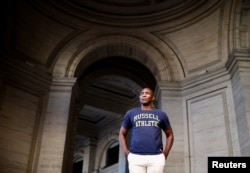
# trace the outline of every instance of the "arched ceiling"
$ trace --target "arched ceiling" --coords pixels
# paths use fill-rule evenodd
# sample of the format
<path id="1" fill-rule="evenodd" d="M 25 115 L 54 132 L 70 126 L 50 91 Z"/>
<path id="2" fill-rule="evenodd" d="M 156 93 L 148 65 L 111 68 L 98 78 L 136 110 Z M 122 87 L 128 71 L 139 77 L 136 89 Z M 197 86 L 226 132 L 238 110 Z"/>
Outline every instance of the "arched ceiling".
<path id="1" fill-rule="evenodd" d="M 84 9 L 89 11 L 96 12 L 102 14 L 116 16 L 139 16 L 152 14 L 171 9 L 171 8 L 175 8 L 182 5 L 188 1 L 184 0 L 133 0 L 118 0 L 120 1 L 114 0 L 89 0 L 85 1 L 79 0 L 69 0 L 71 3 Z"/>
<path id="2" fill-rule="evenodd" d="M 109 58 L 104 58 L 94 63 L 82 72 L 78 79 L 79 88 L 82 92 L 78 97 L 79 102 L 84 105 L 80 112 L 79 120 L 85 122 L 92 123 L 100 129 L 115 118 L 111 115 L 117 115 L 116 119 L 117 118 L 121 118 L 128 108 L 131 108 L 135 106 L 139 106 L 139 101 L 138 96 L 139 92 L 142 87 L 148 86 L 154 89 L 156 85 L 156 81 L 152 73 L 144 66 L 138 62 L 129 58 L 121 57 L 107 57 Z"/>
<path id="3" fill-rule="evenodd" d="M 138 26 L 143 27 L 163 23 L 167 21 L 174 21 L 181 17 L 185 17 L 189 14 L 199 10 L 201 7 L 210 8 L 210 5 L 205 4 L 213 4 L 212 2 L 204 0 L 118 0 L 120 1 L 112 0 L 60 0 L 62 1 L 54 0 L 49 0 L 50 4 L 51 4 L 58 9 L 75 17 L 92 23 L 93 24 L 110 25 L 108 26 L 125 27 Z"/>

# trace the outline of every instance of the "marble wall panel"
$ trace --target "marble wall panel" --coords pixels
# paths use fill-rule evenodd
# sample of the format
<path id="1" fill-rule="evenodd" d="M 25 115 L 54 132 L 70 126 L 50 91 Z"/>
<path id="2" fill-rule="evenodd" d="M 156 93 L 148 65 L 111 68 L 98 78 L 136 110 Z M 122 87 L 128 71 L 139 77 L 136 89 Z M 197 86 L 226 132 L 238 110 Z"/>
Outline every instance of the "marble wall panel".
<path id="1" fill-rule="evenodd" d="M 231 156 L 233 153 L 232 146 L 231 133 L 230 116 L 228 112 L 227 95 L 225 90 L 221 89 L 213 92 L 195 97 L 187 101 L 188 113 L 187 117 L 188 131 L 187 133 L 189 141 L 190 162 L 190 166 L 191 172 L 196 173 L 207 173 L 207 156 Z"/>
<path id="2" fill-rule="evenodd" d="M 16 173 L 23 173 L 30 172 L 32 168 L 32 159 L 35 152 L 35 143 L 37 135 L 39 116 L 39 106 L 40 98 L 33 94 L 28 91 L 23 90 L 15 86 L 6 85 L 1 88 L 0 105 L 0 167 L 1 173 L 15 172 Z"/>

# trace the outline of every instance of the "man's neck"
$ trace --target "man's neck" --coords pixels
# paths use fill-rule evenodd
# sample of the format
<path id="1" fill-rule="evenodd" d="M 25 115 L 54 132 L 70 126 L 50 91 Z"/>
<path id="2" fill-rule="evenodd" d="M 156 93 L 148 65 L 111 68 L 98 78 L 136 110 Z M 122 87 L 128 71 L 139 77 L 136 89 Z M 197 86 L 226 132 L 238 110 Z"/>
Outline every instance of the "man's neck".
<path id="1" fill-rule="evenodd" d="M 141 109 L 144 110 L 152 110 L 153 108 L 151 104 L 149 105 L 141 105 Z"/>

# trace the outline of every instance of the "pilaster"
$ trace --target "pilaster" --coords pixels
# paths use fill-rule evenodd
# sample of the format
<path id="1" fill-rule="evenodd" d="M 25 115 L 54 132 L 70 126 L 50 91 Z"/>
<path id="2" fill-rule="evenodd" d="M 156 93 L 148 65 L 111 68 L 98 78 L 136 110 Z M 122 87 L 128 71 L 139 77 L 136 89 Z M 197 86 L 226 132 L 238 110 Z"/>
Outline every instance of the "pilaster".
<path id="1" fill-rule="evenodd" d="M 231 79 L 233 95 L 235 107 L 236 117 L 237 127 L 239 136 L 239 140 L 241 153 L 242 156 L 249 156 L 250 154 L 250 115 L 250 79 L 250 55 L 248 51 L 240 50 L 233 52 L 226 65 L 231 76 Z"/>
<path id="2" fill-rule="evenodd" d="M 184 142 L 183 144 L 184 133 L 183 135 L 184 130 L 183 107 L 181 91 L 181 87 L 180 83 L 177 82 L 175 83 L 167 81 L 158 81 L 158 85 L 155 92 L 156 97 L 157 101 L 155 106 L 162 110 L 166 112 L 169 118 L 174 134 L 175 138 L 174 139 L 174 143 L 169 155 L 168 159 L 166 161 L 166 168 L 167 172 L 184 172 L 184 165 L 185 160 L 184 153 Z M 163 135 L 163 142 L 167 138 Z M 165 146 L 165 141 L 164 144 Z"/>
<path id="3" fill-rule="evenodd" d="M 67 129 L 69 121 L 71 99 L 72 95 L 72 88 L 75 83 L 76 79 L 74 78 L 53 78 L 48 98 L 48 104 L 44 123 L 42 139 L 41 144 L 41 148 L 38 166 L 38 171 L 36 172 L 43 173 L 60 173 L 64 172 L 63 168 L 63 162 L 66 143 Z"/>
<path id="4" fill-rule="evenodd" d="M 92 173 L 94 170 L 94 166 L 96 154 L 95 155 L 96 151 L 96 141 L 97 143 L 96 139 L 92 138 L 89 138 L 85 140 L 84 145 L 85 145 L 84 149 L 83 160 L 83 164 L 82 173 Z"/>

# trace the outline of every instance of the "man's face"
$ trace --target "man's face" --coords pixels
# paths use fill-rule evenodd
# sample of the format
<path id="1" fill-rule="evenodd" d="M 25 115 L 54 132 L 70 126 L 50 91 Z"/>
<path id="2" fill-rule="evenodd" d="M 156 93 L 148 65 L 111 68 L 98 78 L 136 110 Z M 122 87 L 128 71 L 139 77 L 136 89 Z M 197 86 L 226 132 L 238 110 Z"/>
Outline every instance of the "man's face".
<path id="1" fill-rule="evenodd" d="M 148 88 L 145 88 L 141 90 L 139 98 L 140 99 L 140 103 L 146 105 L 151 104 L 154 100 L 155 98 L 152 90 Z"/>

